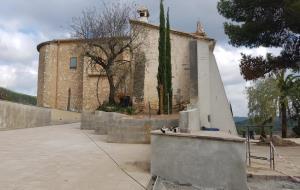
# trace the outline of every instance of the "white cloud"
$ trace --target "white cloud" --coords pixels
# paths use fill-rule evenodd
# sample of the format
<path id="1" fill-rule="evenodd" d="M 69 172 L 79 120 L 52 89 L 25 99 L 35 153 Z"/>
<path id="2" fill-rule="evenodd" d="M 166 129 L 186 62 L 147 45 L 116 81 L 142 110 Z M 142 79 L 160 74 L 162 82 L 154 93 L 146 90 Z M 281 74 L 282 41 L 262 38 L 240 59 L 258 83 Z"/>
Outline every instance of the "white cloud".
<path id="1" fill-rule="evenodd" d="M 71 18 L 79 15 L 82 9 L 95 6 L 101 9 L 101 0 L 53 0 L 49 1 L 31 0 L 29 4 L 28 1 L 8 0 L 1 2 L 0 11 L 0 85 L 23 93 L 36 94 L 38 61 L 38 53 L 36 49 L 36 45 L 44 41 L 53 39 L 69 37 Z M 217 0 L 207 1 L 191 0 L 187 1 L 177 0 L 166 0 L 166 7 L 170 6 L 171 26 L 187 32 L 194 32 L 197 20 L 201 20 L 208 35 L 217 39 L 222 44 L 216 47 L 215 52 L 218 63 L 227 94 L 232 104 L 235 115 L 247 115 L 247 102 L 244 90 L 246 83 L 240 75 L 239 66 L 240 53 L 243 52 L 248 54 L 263 55 L 270 49 L 262 48 L 254 49 L 250 50 L 246 48 L 236 48 L 226 45 L 227 38 L 223 31 L 223 26 L 224 18 L 218 14 L 216 7 Z M 146 5 L 150 10 L 151 15 L 150 20 L 158 24 L 159 18 L 159 1 L 139 0 L 134 1 L 139 5 Z M 271 50 L 275 53 L 279 50 Z M 127 0 L 132 2 L 135 0 Z"/>
<path id="2" fill-rule="evenodd" d="M 47 40 L 45 36 L 39 32 L 29 31 L 21 31 L 22 25 L 15 20 L 3 22 L 5 21 L 0 20 L 0 82 L 0 86 L 4 87 L 21 92 L 33 95 L 37 94 L 36 93 L 37 76 L 38 60 L 38 53 L 36 49 L 36 46 L 39 42 Z"/>
<path id="3" fill-rule="evenodd" d="M 3 87 L 8 88 L 6 87 L 12 86 L 16 78 L 15 72 L 16 72 L 15 68 L 5 65 L 0 65 L 0 86 Z"/>
<path id="4" fill-rule="evenodd" d="M 230 46 L 219 46 L 217 45 L 214 52 L 225 88 L 227 96 L 232 105 L 232 108 L 235 116 L 247 116 L 248 112 L 248 103 L 246 94 L 245 87 L 249 85 L 249 82 L 246 82 L 241 75 L 239 66 L 241 57 L 241 53 L 250 54 L 256 56 L 260 56 L 258 55 L 265 56 L 269 52 L 275 54 L 279 54 L 280 49 L 271 48 L 267 48 L 261 47 L 252 49 L 246 48 L 234 48 Z"/>
<path id="5" fill-rule="evenodd" d="M 5 31 L 1 29 L 0 30 L 0 49 L 1 49 L 0 53 L 1 61 L 9 63 L 13 62 L 22 61 L 29 61 L 34 59 L 35 57 L 35 48 L 33 42 L 32 36 L 25 34 L 20 33 L 16 31 Z"/>
<path id="6" fill-rule="evenodd" d="M 0 86 L 20 92 L 27 94 L 34 95 L 36 95 L 37 74 L 35 67 L 29 66 L 24 65 L 19 63 L 17 63 L 13 65 L 0 65 L 0 74 L 1 72 L 0 79 Z M 32 63 L 32 65 L 37 65 L 34 63 Z"/>

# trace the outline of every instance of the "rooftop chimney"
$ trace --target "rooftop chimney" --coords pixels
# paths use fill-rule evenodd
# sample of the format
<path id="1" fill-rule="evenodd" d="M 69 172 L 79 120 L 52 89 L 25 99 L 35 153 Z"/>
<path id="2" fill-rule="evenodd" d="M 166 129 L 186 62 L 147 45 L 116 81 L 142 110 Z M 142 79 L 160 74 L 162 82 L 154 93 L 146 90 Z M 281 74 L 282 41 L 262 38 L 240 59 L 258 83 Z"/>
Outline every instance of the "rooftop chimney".
<path id="1" fill-rule="evenodd" d="M 149 12 L 150 11 L 146 8 L 148 7 L 142 6 L 140 7 L 139 7 L 137 11 L 139 15 L 139 21 L 145 22 L 148 23 L 148 19 L 150 15 Z"/>

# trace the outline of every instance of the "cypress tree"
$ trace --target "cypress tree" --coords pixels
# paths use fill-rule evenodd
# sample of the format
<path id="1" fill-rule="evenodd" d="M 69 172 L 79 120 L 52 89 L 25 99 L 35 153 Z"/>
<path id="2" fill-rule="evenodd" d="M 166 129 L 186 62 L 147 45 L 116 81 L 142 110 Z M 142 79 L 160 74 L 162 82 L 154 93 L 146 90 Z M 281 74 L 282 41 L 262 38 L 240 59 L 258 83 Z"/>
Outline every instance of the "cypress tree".
<path id="1" fill-rule="evenodd" d="M 169 101 L 167 106 L 169 106 L 169 112 L 172 113 L 172 92 L 172 73 L 171 56 L 171 47 L 170 30 L 169 12 L 169 7 L 167 13 L 167 14 L 166 39 L 166 89 L 167 87 L 166 93 L 168 97 Z"/>
<path id="2" fill-rule="evenodd" d="M 161 114 L 163 113 L 160 113 L 161 107 L 161 102 L 164 106 L 164 112 L 165 110 L 165 102 L 162 98 L 161 100 L 160 91 L 160 86 L 162 86 L 164 95 L 163 96 L 165 99 L 166 87 L 166 43 L 166 33 L 164 9 L 163 0 L 161 0 L 160 3 L 160 18 L 159 37 L 159 48 L 158 46 L 159 52 L 159 64 L 158 68 L 157 81 L 158 83 L 157 88 L 159 100 L 159 114 Z"/>

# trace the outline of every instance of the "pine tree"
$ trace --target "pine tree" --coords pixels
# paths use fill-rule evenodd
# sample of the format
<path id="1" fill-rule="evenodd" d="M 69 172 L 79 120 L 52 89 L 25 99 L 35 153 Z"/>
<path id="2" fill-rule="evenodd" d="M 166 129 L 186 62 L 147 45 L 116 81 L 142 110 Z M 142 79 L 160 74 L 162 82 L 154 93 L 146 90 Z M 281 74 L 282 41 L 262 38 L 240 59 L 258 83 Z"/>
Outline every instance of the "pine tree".
<path id="1" fill-rule="evenodd" d="M 167 106 L 169 106 L 169 113 L 172 113 L 172 99 L 173 95 L 172 88 L 172 73 L 171 56 L 171 47 L 170 30 L 169 12 L 169 7 L 167 13 L 167 14 L 166 39 L 166 89 L 167 87 L 166 93 L 168 97 L 167 97 L 169 101 Z"/>
<path id="2" fill-rule="evenodd" d="M 263 46 L 264 47 L 275 47 L 283 49 L 280 54 L 275 56 L 269 53 L 265 57 L 243 54 L 240 64 L 241 73 L 245 80 L 256 80 L 260 78 L 264 78 L 272 74 L 276 74 L 287 69 L 292 69 L 298 72 L 300 69 L 299 65 L 300 59 L 300 19 L 295 19 L 300 17 L 300 0 L 281 0 L 273 1 L 267 0 L 263 1 L 239 0 L 220 0 L 218 3 L 218 12 L 230 21 L 224 23 L 224 29 L 230 40 L 230 44 L 237 47 L 245 46 L 251 48 Z M 282 137 L 286 137 L 287 117 L 286 119 L 287 109 L 286 98 L 282 96 L 281 106 L 282 126 Z M 287 91 L 283 93 L 287 94 Z"/>
<path id="3" fill-rule="evenodd" d="M 159 37 L 159 48 L 158 46 L 159 52 L 159 62 L 157 78 L 158 85 L 157 86 L 158 95 L 159 99 L 159 114 L 163 114 L 160 111 L 162 108 L 161 109 L 161 104 L 162 102 L 164 112 L 165 110 L 165 102 L 162 98 L 161 100 L 160 92 L 160 88 L 162 85 L 163 91 L 163 97 L 165 98 L 166 87 L 165 83 L 166 85 L 166 33 L 164 9 L 163 0 L 161 0 L 160 5 L 160 18 Z"/>
<path id="4" fill-rule="evenodd" d="M 300 0 L 279 0 L 275 1 L 269 0 L 262 1 L 240 0 L 220 0 L 218 3 L 218 10 L 221 15 L 230 20 L 230 21 L 224 23 L 225 34 L 229 36 L 229 43 L 236 47 L 247 46 L 245 47 L 253 48 L 262 46 L 267 47 L 277 47 L 282 49 L 281 53 L 277 56 L 273 56 L 270 54 L 265 57 L 249 55 L 243 55 L 240 66 L 241 72 L 245 80 L 255 80 L 259 78 L 263 78 L 273 72 L 284 69 L 293 69 L 297 71 L 300 70 L 298 64 L 300 60 Z"/>

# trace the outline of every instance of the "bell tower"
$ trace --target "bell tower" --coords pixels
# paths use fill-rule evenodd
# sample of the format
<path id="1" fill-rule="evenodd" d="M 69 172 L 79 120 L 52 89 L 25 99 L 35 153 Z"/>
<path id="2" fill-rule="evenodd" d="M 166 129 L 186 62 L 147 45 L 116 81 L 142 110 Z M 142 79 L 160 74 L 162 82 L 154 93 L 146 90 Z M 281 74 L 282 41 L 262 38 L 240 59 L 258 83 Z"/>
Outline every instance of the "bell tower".
<path id="1" fill-rule="evenodd" d="M 148 8 L 144 6 L 140 6 L 142 7 L 139 7 L 137 11 L 139 15 L 139 21 L 145 22 L 148 23 L 148 19 L 150 15 L 149 12 Z"/>

